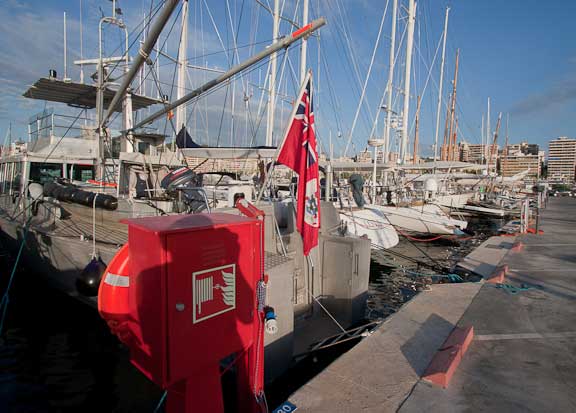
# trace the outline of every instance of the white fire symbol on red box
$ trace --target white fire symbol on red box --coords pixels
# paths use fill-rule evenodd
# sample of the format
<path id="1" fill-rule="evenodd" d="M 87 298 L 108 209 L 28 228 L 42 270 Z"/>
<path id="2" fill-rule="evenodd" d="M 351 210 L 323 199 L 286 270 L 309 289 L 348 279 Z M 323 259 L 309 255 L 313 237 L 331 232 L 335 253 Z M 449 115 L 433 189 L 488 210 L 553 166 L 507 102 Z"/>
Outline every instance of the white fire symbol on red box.
<path id="1" fill-rule="evenodd" d="M 201 271 L 192 273 L 193 283 L 193 323 L 197 323 L 224 313 L 235 308 L 236 304 L 236 264 L 232 264 Z"/>

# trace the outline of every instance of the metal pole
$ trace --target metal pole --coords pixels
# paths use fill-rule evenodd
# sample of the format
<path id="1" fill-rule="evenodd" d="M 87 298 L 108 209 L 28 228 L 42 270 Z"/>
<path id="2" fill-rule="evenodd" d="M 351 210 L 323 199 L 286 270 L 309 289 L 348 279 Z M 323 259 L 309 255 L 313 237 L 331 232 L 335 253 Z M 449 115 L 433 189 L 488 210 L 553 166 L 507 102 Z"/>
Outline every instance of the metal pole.
<path id="1" fill-rule="evenodd" d="M 63 17 L 63 37 L 64 57 L 64 69 L 63 80 L 65 81 L 68 79 L 67 74 L 67 31 L 66 16 L 66 12 L 64 12 Z"/>
<path id="2" fill-rule="evenodd" d="M 392 23 L 390 44 L 389 67 L 387 86 L 387 91 L 386 118 L 384 140 L 383 165 L 387 165 L 389 159 L 390 145 L 390 127 L 392 112 L 392 86 L 395 62 L 395 47 L 397 12 L 397 0 L 393 0 L 392 19 Z M 387 185 L 388 177 L 387 171 L 384 174 L 384 184 Z"/>
<path id="3" fill-rule="evenodd" d="M 541 206 L 542 192 L 538 192 L 536 214 L 535 233 L 538 234 L 539 226 L 539 220 L 540 210 Z"/>
<path id="4" fill-rule="evenodd" d="M 374 154 L 373 167 L 372 188 L 372 204 L 376 204 L 376 189 L 377 169 L 377 154 L 378 146 L 374 144 Z"/>
<path id="5" fill-rule="evenodd" d="M 319 18 L 306 26 L 272 44 L 257 54 L 243 62 L 231 68 L 227 71 L 216 78 L 208 82 L 173 102 L 166 104 L 164 108 L 154 113 L 141 121 L 132 128 L 134 129 L 139 128 L 151 122 L 167 113 L 177 107 L 197 97 L 249 67 L 255 64 L 274 53 L 284 48 L 288 48 L 293 43 L 310 34 L 327 23 L 324 18 Z"/>
<path id="6" fill-rule="evenodd" d="M 185 88 L 187 56 L 188 38 L 188 7 L 189 3 L 188 0 L 184 0 L 182 7 L 181 34 L 180 45 L 178 53 L 178 74 L 176 94 L 177 99 L 180 99 L 185 93 Z M 176 134 L 183 127 L 186 121 L 186 108 L 183 106 L 179 106 L 176 110 Z"/>
<path id="7" fill-rule="evenodd" d="M 307 40 L 305 37 L 302 41 L 301 49 L 300 82 L 301 83 L 303 82 L 306 75 L 307 53 Z M 302 26 L 308 25 L 308 20 L 309 0 L 303 0 L 303 11 Z"/>
<path id="8" fill-rule="evenodd" d="M 412 55 L 414 32 L 416 5 L 415 0 L 409 0 L 407 37 L 406 56 L 405 72 L 403 116 L 402 133 L 402 138 L 400 150 L 400 163 L 404 165 L 407 150 L 408 136 L 408 126 L 409 109 L 410 95 L 411 73 Z"/>
<path id="9" fill-rule="evenodd" d="M 421 101 L 421 97 L 422 96 L 418 95 L 417 100 L 417 108 L 415 116 L 415 133 L 414 138 L 413 159 L 414 166 L 417 162 L 418 151 L 419 145 L 419 121 L 420 113 Z"/>
<path id="10" fill-rule="evenodd" d="M 481 123 L 481 152 L 480 163 L 483 164 L 484 162 L 484 120 L 484 114 L 482 114 Z"/>
<path id="11" fill-rule="evenodd" d="M 442 56 L 440 74 L 439 87 L 437 108 L 436 121 L 436 125 L 434 145 L 434 161 L 436 162 L 438 159 L 438 142 L 439 126 L 441 109 L 442 97 L 443 80 L 445 60 L 446 43 L 447 37 L 447 33 L 449 14 L 450 8 L 447 6 L 445 14 L 445 19 L 443 37 L 443 41 Z"/>
<path id="12" fill-rule="evenodd" d="M 114 111 L 115 108 L 137 74 L 140 69 L 140 67 L 145 61 L 149 61 L 149 54 L 152 50 L 162 30 L 175 8 L 179 4 L 180 0 L 166 0 L 163 10 L 157 20 L 152 27 L 145 42 L 139 50 L 129 71 L 123 78 L 122 82 L 111 101 L 105 114 L 99 124 L 99 128 L 102 128 Z"/>
<path id="13" fill-rule="evenodd" d="M 332 136 L 332 132 L 330 129 L 329 134 L 329 158 L 328 163 L 326 169 L 326 192 L 325 201 L 332 201 L 332 188 L 333 184 L 332 180 L 333 178 L 332 163 L 333 157 Z"/>
<path id="14" fill-rule="evenodd" d="M 453 84 L 453 89 L 451 102 L 450 113 L 450 123 L 448 137 L 448 155 L 447 160 L 453 160 L 454 156 L 453 139 L 453 132 L 455 117 L 455 108 L 457 88 L 458 73 L 459 61 L 459 49 L 457 49 L 455 66 L 455 70 Z"/>
<path id="15" fill-rule="evenodd" d="M 486 148 L 482 148 L 484 150 L 488 149 L 488 147 L 490 140 L 491 133 L 490 129 L 490 116 L 491 118 L 490 111 L 490 97 L 488 97 L 487 102 L 487 106 L 486 127 Z M 487 161 L 486 162 L 488 166 L 491 161 L 491 159 L 487 159 Z M 490 148 L 490 152 L 489 155 L 491 153 L 491 149 Z"/>
<path id="16" fill-rule="evenodd" d="M 266 145 L 267 146 L 273 146 L 274 113 L 275 107 L 276 83 L 277 59 L 277 54 L 275 51 L 271 56 L 270 62 L 269 87 L 267 115 Z M 278 43 L 279 25 L 279 0 L 274 0 L 273 27 L 273 44 Z"/>
<path id="17" fill-rule="evenodd" d="M 82 0 L 80 0 L 80 14 L 79 18 L 80 28 L 79 27 L 80 33 L 80 59 L 83 60 L 83 26 L 82 5 Z M 84 73 L 83 64 L 80 64 L 80 81 L 83 85 L 84 81 Z"/>

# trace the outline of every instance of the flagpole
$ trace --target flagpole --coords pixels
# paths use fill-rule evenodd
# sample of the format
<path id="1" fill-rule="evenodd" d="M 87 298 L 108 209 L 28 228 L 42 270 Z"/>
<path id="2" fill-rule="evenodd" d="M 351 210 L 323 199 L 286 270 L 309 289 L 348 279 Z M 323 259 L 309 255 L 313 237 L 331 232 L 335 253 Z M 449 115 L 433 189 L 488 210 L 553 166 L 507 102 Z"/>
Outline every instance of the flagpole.
<path id="1" fill-rule="evenodd" d="M 269 172 L 267 172 L 264 182 L 259 191 L 256 201 L 257 204 L 260 201 L 263 194 L 265 188 L 269 185 L 271 177 L 273 174 L 276 162 L 287 137 L 294 118 L 297 110 L 299 106 L 309 78 L 311 83 L 309 100 L 312 101 L 313 91 L 311 76 L 313 72 L 309 69 L 305 78 L 302 84 L 298 95 L 292 110 L 290 118 L 290 122 L 288 123 L 282 140 L 281 145 L 277 146 L 272 165 Z"/>

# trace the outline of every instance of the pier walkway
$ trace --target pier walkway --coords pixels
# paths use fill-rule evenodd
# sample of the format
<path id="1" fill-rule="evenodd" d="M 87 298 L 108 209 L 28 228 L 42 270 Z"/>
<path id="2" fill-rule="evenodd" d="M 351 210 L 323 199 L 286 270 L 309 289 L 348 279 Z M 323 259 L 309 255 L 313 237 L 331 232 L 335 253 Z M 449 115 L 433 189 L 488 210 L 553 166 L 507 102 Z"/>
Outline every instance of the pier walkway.
<path id="1" fill-rule="evenodd" d="M 448 299 L 444 286 L 434 286 L 432 293 L 420 294 L 374 334 L 339 359 L 290 398 L 300 411 L 321 412 L 458 412 L 557 412 L 576 411 L 576 200 L 571 198 L 552 198 L 541 216 L 542 235 L 523 235 L 517 238 L 524 243 L 523 251 L 507 253 L 499 264 L 507 264 L 510 270 L 505 283 L 516 286 L 516 290 L 501 288 L 484 282 L 477 293 L 459 289 L 462 284 L 453 284 L 452 296 Z M 439 347 L 447 335 L 446 323 L 475 327 L 475 338 L 446 390 L 418 379 L 431 358 L 429 345 Z M 403 330 L 408 336 L 389 331 L 399 321 L 420 324 L 420 328 Z M 420 322 L 432 317 L 433 323 Z M 462 312 L 462 304 L 468 303 Z"/>

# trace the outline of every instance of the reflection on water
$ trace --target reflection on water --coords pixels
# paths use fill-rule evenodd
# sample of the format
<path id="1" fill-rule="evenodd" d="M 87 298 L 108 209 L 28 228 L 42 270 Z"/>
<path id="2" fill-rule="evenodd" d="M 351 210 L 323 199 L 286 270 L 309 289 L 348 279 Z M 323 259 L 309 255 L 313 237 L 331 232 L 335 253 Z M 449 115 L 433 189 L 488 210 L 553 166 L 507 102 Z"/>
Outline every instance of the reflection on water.
<path id="1" fill-rule="evenodd" d="M 397 255 L 383 251 L 372 251 L 370 276 L 369 295 L 367 306 L 367 318 L 372 320 L 386 317 L 396 312 L 402 305 L 413 297 L 419 292 L 427 288 L 430 281 L 429 277 L 421 277 L 413 275 L 415 273 L 433 273 L 435 271 L 409 260 L 404 259 Z M 401 241 L 392 251 L 414 258 L 421 262 L 438 265 L 444 267 L 453 267 L 456 263 L 489 237 L 496 234 L 505 221 L 498 219 L 476 218 L 469 218 L 468 231 L 472 233 L 473 237 L 463 237 L 459 240 L 440 239 L 433 242 L 421 242 L 411 241 L 401 237 Z M 412 274 L 407 274 L 402 268 L 412 270 Z M 419 236 L 424 239 L 432 237 L 426 236 Z"/>
<path id="2" fill-rule="evenodd" d="M 109 334 L 107 328 L 94 309 L 40 285 L 26 272 L 22 271 L 17 274 L 9 308 L 6 333 L 0 347 L 0 412 L 153 412 L 162 392 L 129 364 L 127 351 Z M 4 261 L 3 269 L 10 268 L 10 263 Z"/>

